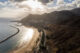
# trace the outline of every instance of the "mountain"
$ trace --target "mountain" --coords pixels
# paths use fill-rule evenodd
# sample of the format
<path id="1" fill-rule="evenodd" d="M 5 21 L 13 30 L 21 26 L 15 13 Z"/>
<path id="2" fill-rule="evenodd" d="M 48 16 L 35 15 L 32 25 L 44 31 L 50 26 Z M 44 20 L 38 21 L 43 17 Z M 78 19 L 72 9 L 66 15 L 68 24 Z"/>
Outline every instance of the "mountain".
<path id="1" fill-rule="evenodd" d="M 44 34 L 41 35 L 43 36 L 42 43 L 41 42 L 39 48 L 38 53 L 47 53 L 45 52 L 50 53 L 80 53 L 80 16 L 79 11 L 80 13 L 80 8 L 75 8 L 77 9 L 67 10 L 59 11 L 55 11 L 50 13 L 46 13 L 42 15 L 34 15 L 30 14 L 29 16 L 24 18 L 20 21 L 23 25 L 28 26 L 34 27 L 38 29 L 40 30 L 38 31 L 42 31 Z M 44 41 L 45 45 L 45 47 L 43 46 L 42 48 L 41 46 Z M 47 41 L 44 40 L 45 38 L 46 40 Z"/>
<path id="2" fill-rule="evenodd" d="M 55 12 L 52 12 L 47 14 L 47 13 L 42 15 L 33 15 L 31 14 L 28 17 L 23 18 L 21 21 L 24 25 L 32 25 L 32 26 L 35 26 L 36 23 L 36 27 L 38 25 L 42 26 L 43 27 L 44 25 L 46 26 L 46 25 L 48 25 L 48 24 L 55 24 L 55 25 L 67 25 L 67 26 L 72 26 L 72 27 L 75 27 L 76 26 L 76 27 L 80 27 L 79 23 L 80 23 L 79 20 L 80 20 L 79 12 L 80 10 L 79 10 L 79 7 L 78 10 L 77 9 L 73 9 L 74 10 L 68 11 L 68 10 L 63 10 L 63 11 L 55 11 Z M 79 10 L 79 11 L 78 10 Z M 78 13 L 77 12 L 78 12 Z M 77 22 L 78 22 L 78 23 Z"/>
<path id="3" fill-rule="evenodd" d="M 72 10 L 70 11 L 80 16 L 80 8 L 77 8 Z"/>

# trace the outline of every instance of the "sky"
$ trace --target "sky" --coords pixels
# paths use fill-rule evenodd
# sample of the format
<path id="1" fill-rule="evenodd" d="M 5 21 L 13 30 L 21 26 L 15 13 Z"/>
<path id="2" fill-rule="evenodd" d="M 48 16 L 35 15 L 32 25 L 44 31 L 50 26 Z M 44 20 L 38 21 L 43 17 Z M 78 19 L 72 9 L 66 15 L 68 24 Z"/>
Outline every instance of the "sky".
<path id="1" fill-rule="evenodd" d="M 9 0 L 0 0 L 0 2 L 4 2 Z"/>
<path id="2" fill-rule="evenodd" d="M 44 3 L 43 0 L 42 0 L 42 2 L 38 2 L 34 2 L 30 0 L 29 1 L 27 0 L 0 0 L 0 18 L 20 18 L 25 16 L 29 14 L 39 14 L 48 13 L 54 11 L 66 10 L 70 10 L 75 8 L 79 8 L 80 6 L 80 0 L 55 0 L 48 2 L 48 0 L 44 0 L 45 1 Z M 36 1 L 37 1 L 38 0 L 36 0 Z M 45 4 L 45 5 L 44 6 L 44 4 Z"/>

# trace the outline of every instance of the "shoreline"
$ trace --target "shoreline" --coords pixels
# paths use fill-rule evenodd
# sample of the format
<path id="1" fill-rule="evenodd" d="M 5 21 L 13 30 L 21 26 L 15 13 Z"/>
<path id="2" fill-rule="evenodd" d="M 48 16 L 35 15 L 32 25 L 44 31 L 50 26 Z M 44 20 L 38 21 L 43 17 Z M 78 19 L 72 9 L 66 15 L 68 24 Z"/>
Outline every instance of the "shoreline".
<path id="1" fill-rule="evenodd" d="M 32 52 L 34 47 L 35 45 L 36 47 L 36 41 L 39 37 L 40 34 L 39 33 L 37 29 L 33 28 L 35 30 L 34 34 L 32 38 L 29 42 L 28 44 L 27 42 L 23 45 L 21 46 L 23 47 L 18 47 L 16 50 L 16 48 L 13 50 L 8 53 L 21 53 L 30 52 L 34 53 Z"/>
<path id="2" fill-rule="evenodd" d="M 6 41 L 16 35 L 20 32 L 19 28 L 12 26 L 10 26 L 17 29 L 17 32 L 12 35 L 1 41 L 0 40 L 0 44 Z"/>

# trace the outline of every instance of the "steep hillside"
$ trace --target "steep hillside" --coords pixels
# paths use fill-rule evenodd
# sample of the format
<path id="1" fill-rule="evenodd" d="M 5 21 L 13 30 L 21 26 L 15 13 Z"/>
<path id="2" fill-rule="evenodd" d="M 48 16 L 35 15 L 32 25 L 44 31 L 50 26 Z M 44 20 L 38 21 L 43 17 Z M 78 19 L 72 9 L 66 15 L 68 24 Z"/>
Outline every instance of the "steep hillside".
<path id="1" fill-rule="evenodd" d="M 32 14 L 27 17 L 26 17 L 20 21 L 23 25 L 28 26 L 34 27 L 38 29 L 39 29 L 40 32 L 43 32 L 42 37 L 42 41 L 39 46 L 39 47 L 38 51 L 36 48 L 36 53 L 80 53 L 80 13 L 79 15 L 80 8 L 76 9 L 75 9 L 68 11 L 69 10 L 57 11 L 47 14 L 39 15 L 32 15 Z M 41 46 L 42 45 L 44 46 Z"/>

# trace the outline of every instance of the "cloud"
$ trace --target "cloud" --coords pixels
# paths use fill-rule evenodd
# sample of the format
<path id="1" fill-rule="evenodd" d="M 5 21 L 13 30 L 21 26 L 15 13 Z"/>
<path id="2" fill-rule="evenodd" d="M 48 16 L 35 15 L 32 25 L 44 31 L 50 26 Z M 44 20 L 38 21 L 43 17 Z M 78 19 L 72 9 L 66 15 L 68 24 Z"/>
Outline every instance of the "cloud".
<path id="1" fill-rule="evenodd" d="M 57 0 L 57 5 L 64 4 L 65 3 L 64 0 Z"/>
<path id="2" fill-rule="evenodd" d="M 21 2 L 26 0 L 10 0 L 8 1 L 20 2 Z"/>
<path id="3" fill-rule="evenodd" d="M 21 16 L 25 14 L 24 9 L 25 8 L 19 8 L 15 5 L 16 4 L 10 1 L 5 1 L 7 2 L 0 2 L 0 18 L 15 18 L 19 17 L 17 18 L 21 17 L 23 17 Z"/>
<path id="4" fill-rule="evenodd" d="M 43 3 L 48 3 L 54 0 L 37 0 Z"/>
<path id="5" fill-rule="evenodd" d="M 54 0 L 36 0 L 37 1 L 38 1 L 44 4 L 48 3 Z M 10 0 L 8 1 L 18 2 L 27 1 L 31 1 L 29 0 Z M 35 0 L 34 0 L 34 1 L 35 1 Z"/>
<path id="6" fill-rule="evenodd" d="M 5 7 L 6 8 L 2 8 L 0 11 L 1 15 L 0 13 L 0 19 L 1 17 L 4 18 L 18 18 L 22 17 L 23 14 L 24 16 L 24 9 L 15 8 L 17 9 L 13 8 Z"/>
<path id="7" fill-rule="evenodd" d="M 54 6 L 52 6 L 52 8 L 56 8 L 57 11 L 64 10 L 70 10 L 75 8 L 79 8 L 80 6 L 80 0 L 75 0 L 70 3 L 68 3 L 63 0 L 57 0 L 56 5 Z"/>
<path id="8" fill-rule="evenodd" d="M 0 5 L 3 5 L 2 1 L 1 3 L 0 1 Z"/>
<path id="9" fill-rule="evenodd" d="M 36 3 L 33 2 L 32 3 L 29 3 L 29 1 L 24 1 L 24 0 L 10 0 L 3 3 L 3 2 L 0 2 L 0 12 L 1 14 L 0 14 L 0 17 L 22 17 L 22 15 L 26 16 L 26 14 L 43 14 L 43 13 L 49 13 L 53 11 L 60 11 L 60 10 L 69 10 L 80 7 L 80 1 L 79 0 L 74 0 L 74 1 L 72 1 L 71 3 L 68 3 L 63 0 L 57 0 L 57 2 L 55 2 L 55 5 L 54 2 L 55 0 L 51 2 L 48 2 L 47 5 L 43 5 L 41 2 L 44 2 L 41 0 L 41 2 L 36 2 Z M 12 2 L 12 1 L 15 1 L 15 2 Z M 33 6 L 30 6 L 30 5 L 33 5 Z M 37 4 L 36 6 L 35 4 Z M 1 7 L 1 6 L 3 6 Z M 47 1 L 48 1 L 48 0 Z M 33 4 L 32 4 L 33 3 Z M 4 16 L 5 15 L 5 16 Z"/>
<path id="10" fill-rule="evenodd" d="M 66 2 L 63 0 L 57 0 L 57 3 L 56 1 L 54 5 L 54 2 L 56 0 L 37 0 L 43 3 L 47 3 L 47 5 L 43 6 L 45 7 L 46 6 L 48 10 L 49 7 L 49 9 L 52 8 L 53 10 L 53 8 L 57 10 L 61 9 L 60 10 L 62 9 L 63 11 L 63 9 L 66 10 L 72 9 L 75 8 L 80 7 L 80 0 L 70 0 L 70 3 Z M 26 2 L 30 0 L 9 0 L 11 1 L 15 1 L 16 5 L 17 6 L 22 8 L 26 8 L 25 7 L 30 9 L 32 7 L 27 4 L 29 2 Z M 50 1 L 50 2 L 49 3 L 49 1 Z M 72 1 L 72 2 L 71 3 L 71 1 Z"/>
<path id="11" fill-rule="evenodd" d="M 18 6 L 20 8 L 25 8 L 26 10 L 27 12 L 27 9 L 30 13 L 31 11 L 31 14 L 42 14 L 46 12 L 47 8 L 46 5 L 44 5 L 40 2 L 28 0 L 29 1 L 24 1 L 17 3 L 16 2 L 16 6 Z M 40 13 L 38 13 L 38 12 L 39 12 Z"/>
<path id="12" fill-rule="evenodd" d="M 40 5 L 41 4 L 36 2 L 37 5 L 36 6 L 32 6 L 32 7 L 30 6 L 31 4 L 28 5 L 28 4 L 25 4 L 28 3 L 27 1 L 23 1 L 23 2 L 11 2 L 11 1 L 8 1 L 3 3 L 3 2 L 0 2 L 0 6 L 1 8 L 0 8 L 0 13 L 2 13 L 0 14 L 0 17 L 4 17 L 4 18 L 7 17 L 7 18 L 17 18 L 17 17 L 24 17 L 24 16 L 27 16 L 28 14 L 40 14 L 40 13 L 44 13 L 43 11 L 45 11 L 45 10 L 42 10 L 43 8 L 42 5 Z M 35 5 L 35 3 L 32 4 Z M 33 8 L 33 9 L 30 9 L 30 8 Z M 37 7 L 35 8 L 35 7 Z M 25 3 L 26 2 L 26 3 Z M 2 7 L 1 6 L 2 6 Z M 39 6 L 39 7 L 38 7 Z M 34 10 L 33 10 L 34 9 Z M 4 16 L 5 15 L 5 16 Z"/>
<path id="13" fill-rule="evenodd" d="M 7 5 L 7 2 L 0 2 L 0 6 L 4 6 Z"/>

